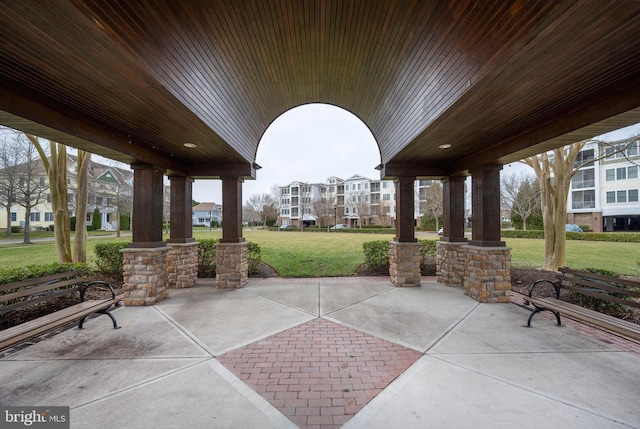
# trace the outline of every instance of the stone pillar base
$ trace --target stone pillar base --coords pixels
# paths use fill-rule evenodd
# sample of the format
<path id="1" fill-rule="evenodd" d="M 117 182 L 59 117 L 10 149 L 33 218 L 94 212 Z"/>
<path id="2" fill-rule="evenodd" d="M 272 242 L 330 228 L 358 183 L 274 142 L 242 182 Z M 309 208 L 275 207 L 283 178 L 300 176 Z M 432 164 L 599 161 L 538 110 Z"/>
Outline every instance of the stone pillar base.
<path id="1" fill-rule="evenodd" d="M 391 281 L 396 287 L 415 287 L 420 286 L 421 279 L 420 262 L 420 244 L 416 242 L 403 242 L 391 241 L 389 251 L 389 259 L 390 266 L 389 270 Z"/>
<path id="2" fill-rule="evenodd" d="M 241 288 L 248 282 L 248 275 L 247 243 L 243 242 L 240 243 L 218 243 L 216 246 L 216 288 Z"/>
<path id="3" fill-rule="evenodd" d="M 124 302 L 125 306 L 140 306 L 153 305 L 166 297 L 168 293 L 166 289 L 166 281 L 165 260 L 169 247 L 158 247 L 156 248 L 127 248 L 120 251 L 123 253 L 123 290 L 126 295 Z"/>
<path id="4" fill-rule="evenodd" d="M 194 285 L 198 275 L 198 242 L 191 242 L 189 243 L 170 243 L 165 262 L 165 266 L 167 274 L 167 288 L 188 288 Z"/>
<path id="5" fill-rule="evenodd" d="M 437 241 L 437 247 L 436 264 L 437 282 L 453 287 L 463 287 L 463 280 L 466 276 L 467 254 L 467 243 L 463 241 L 459 242 L 453 242 Z"/>
<path id="6" fill-rule="evenodd" d="M 467 258 L 468 263 L 467 268 L 467 274 L 464 281 L 464 293 L 479 302 L 484 303 L 510 303 L 510 297 L 511 282 L 510 271 L 510 248 L 502 247 L 490 247 L 466 246 Z"/>

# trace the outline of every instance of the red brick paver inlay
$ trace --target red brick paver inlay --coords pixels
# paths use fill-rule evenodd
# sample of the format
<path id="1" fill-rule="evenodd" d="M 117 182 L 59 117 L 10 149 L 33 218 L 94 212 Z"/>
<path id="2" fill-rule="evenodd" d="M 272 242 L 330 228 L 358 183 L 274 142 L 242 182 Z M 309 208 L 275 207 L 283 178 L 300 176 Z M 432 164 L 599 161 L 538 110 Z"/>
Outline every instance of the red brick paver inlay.
<path id="1" fill-rule="evenodd" d="M 409 349 L 324 319 L 319 318 L 217 357 L 221 363 L 250 386 L 301 428 L 336 428 L 341 426 L 391 382 L 419 358 L 423 355 L 415 350 Z"/>

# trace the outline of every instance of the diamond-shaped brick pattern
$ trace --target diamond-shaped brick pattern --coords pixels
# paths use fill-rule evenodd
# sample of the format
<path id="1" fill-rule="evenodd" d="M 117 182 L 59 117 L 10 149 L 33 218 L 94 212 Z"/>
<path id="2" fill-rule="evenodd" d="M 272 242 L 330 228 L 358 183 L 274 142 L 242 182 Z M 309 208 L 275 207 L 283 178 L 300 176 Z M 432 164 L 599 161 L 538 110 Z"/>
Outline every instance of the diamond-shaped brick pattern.
<path id="1" fill-rule="evenodd" d="M 250 386 L 301 428 L 336 428 L 342 425 L 423 354 L 321 318 L 311 321 L 217 357 L 221 363 Z"/>

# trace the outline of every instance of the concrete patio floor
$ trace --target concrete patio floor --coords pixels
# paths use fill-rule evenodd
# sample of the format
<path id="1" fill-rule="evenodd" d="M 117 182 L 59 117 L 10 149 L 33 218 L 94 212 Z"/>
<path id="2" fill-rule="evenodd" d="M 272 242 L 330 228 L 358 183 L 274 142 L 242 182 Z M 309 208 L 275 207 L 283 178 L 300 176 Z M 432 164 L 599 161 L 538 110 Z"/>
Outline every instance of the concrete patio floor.
<path id="1" fill-rule="evenodd" d="M 114 312 L 122 329 L 109 329 L 110 321 L 104 315 L 88 321 L 84 330 L 70 329 L 25 348 L 9 352 L 0 361 L 0 405 L 71 406 L 71 428 L 404 428 L 640 428 L 640 345 L 588 328 L 556 327 L 550 319 L 538 315 L 531 329 L 523 328 L 529 311 L 513 304 L 480 304 L 463 295 L 463 291 L 424 279 L 420 288 L 394 288 L 387 278 L 335 278 L 331 279 L 253 279 L 241 290 L 218 290 L 203 282 L 191 289 L 171 290 L 169 298 L 152 307 L 125 307 Z"/>

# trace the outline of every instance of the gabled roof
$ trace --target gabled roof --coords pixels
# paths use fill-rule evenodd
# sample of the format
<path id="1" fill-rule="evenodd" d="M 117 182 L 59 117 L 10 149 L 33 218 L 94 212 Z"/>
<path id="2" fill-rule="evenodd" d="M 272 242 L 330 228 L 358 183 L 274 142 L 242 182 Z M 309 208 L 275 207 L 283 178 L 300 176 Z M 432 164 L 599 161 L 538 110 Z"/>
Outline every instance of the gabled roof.
<path id="1" fill-rule="evenodd" d="M 219 211 L 220 210 L 222 209 L 222 206 L 218 204 L 211 202 L 204 202 L 206 203 L 201 203 L 197 205 L 192 207 L 192 212 L 199 211 L 212 211 L 217 207 Z"/>

